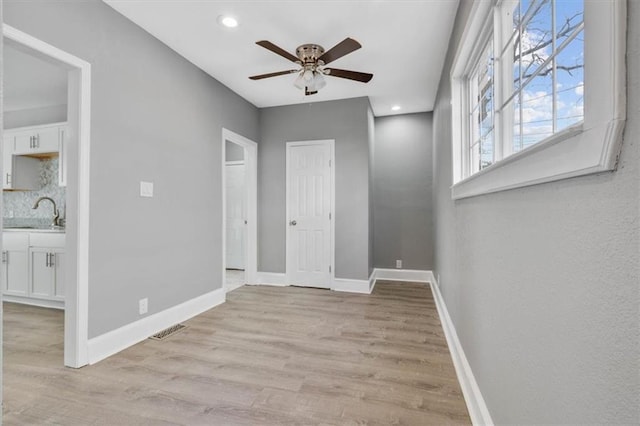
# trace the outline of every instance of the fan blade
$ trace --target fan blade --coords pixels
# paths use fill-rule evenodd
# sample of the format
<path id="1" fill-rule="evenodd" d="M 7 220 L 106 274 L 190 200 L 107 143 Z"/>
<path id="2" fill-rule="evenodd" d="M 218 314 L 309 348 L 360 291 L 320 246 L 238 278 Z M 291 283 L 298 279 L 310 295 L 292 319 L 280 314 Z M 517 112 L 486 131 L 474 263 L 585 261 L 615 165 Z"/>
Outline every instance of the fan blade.
<path id="1" fill-rule="evenodd" d="M 283 71 L 253 76 L 248 77 L 253 80 L 257 80 L 283 75 L 290 74 L 298 72 L 299 70 L 292 69 L 292 70 Z"/>
<path id="2" fill-rule="evenodd" d="M 326 52 L 317 59 L 323 61 L 325 65 L 338 59 L 362 47 L 355 39 L 347 38 L 335 46 Z"/>
<path id="3" fill-rule="evenodd" d="M 299 58 L 270 42 L 266 40 L 256 42 L 256 44 L 281 56 L 293 62 L 298 62 Z"/>
<path id="4" fill-rule="evenodd" d="M 332 68 L 325 68 L 324 71 L 329 73 L 327 75 L 335 77 L 343 78 L 362 82 L 367 83 L 373 78 L 373 74 L 359 72 Z"/>
<path id="5" fill-rule="evenodd" d="M 305 86 L 305 96 L 313 95 L 318 93 L 317 89 L 316 91 L 309 91 L 307 86 L 306 88 Z"/>

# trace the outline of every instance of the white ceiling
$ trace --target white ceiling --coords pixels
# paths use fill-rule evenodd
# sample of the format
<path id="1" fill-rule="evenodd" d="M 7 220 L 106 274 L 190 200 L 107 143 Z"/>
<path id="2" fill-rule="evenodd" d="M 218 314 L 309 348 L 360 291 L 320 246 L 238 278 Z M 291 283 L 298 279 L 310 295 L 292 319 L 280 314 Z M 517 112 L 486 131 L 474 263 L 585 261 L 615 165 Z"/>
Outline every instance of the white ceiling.
<path id="1" fill-rule="evenodd" d="M 268 0 L 256 1 L 178 0 L 104 0 L 111 6 L 206 72 L 258 107 L 265 107 L 369 96 L 376 116 L 395 114 L 390 109 L 393 104 L 403 108 L 396 113 L 424 112 L 432 110 L 453 23 L 459 0 L 371 0 L 367 1 L 307 0 L 290 1 Z M 348 36 L 362 43 L 362 48 L 331 63 L 331 67 L 373 73 L 373 80 L 368 84 L 327 76 L 327 86 L 316 95 L 305 97 L 302 91 L 293 86 L 294 74 L 256 81 L 249 80 L 248 76 L 296 68 L 295 64 L 255 44 L 258 40 L 268 40 L 294 54 L 297 46 L 306 43 L 317 43 L 327 50 Z M 218 25 L 217 18 L 221 15 L 232 15 L 241 25 L 232 29 Z"/>
<path id="2" fill-rule="evenodd" d="M 5 43 L 3 57 L 3 105 L 5 111 L 13 111 L 61 105 L 67 105 L 67 69 L 43 60 L 26 51 L 19 50 L 9 43 Z"/>

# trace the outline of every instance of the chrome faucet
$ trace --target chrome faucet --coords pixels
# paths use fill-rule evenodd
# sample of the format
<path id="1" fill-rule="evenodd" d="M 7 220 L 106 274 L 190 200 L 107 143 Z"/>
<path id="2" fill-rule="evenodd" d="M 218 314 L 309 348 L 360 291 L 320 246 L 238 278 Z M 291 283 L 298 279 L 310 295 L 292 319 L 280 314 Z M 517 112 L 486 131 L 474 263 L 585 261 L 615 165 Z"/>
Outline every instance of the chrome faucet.
<path id="1" fill-rule="evenodd" d="M 49 200 L 53 204 L 54 214 L 53 218 L 52 227 L 56 227 L 61 226 L 60 214 L 58 210 L 55 202 L 52 198 L 44 196 L 42 196 L 36 201 L 32 208 L 36 210 L 39 206 L 39 205 L 42 200 Z"/>

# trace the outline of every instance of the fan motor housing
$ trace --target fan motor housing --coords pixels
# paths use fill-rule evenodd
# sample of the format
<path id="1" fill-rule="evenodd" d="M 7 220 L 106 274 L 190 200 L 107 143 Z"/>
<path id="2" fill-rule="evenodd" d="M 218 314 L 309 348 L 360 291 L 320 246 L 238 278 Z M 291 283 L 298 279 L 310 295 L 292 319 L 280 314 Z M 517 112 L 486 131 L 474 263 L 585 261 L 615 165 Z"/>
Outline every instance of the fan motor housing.
<path id="1" fill-rule="evenodd" d="M 315 63 L 319 57 L 323 55 L 325 51 L 323 47 L 319 45 L 315 44 L 304 44 L 296 48 L 296 55 L 300 60 L 303 64 L 308 63 Z"/>

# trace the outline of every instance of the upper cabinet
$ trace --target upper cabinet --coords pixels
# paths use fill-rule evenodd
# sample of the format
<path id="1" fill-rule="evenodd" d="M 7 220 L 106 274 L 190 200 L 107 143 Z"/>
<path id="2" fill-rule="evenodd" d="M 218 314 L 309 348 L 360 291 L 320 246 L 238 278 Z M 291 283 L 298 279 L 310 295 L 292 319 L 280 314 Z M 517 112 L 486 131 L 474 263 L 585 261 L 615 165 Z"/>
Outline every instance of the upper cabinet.
<path id="1" fill-rule="evenodd" d="M 66 140 L 67 130 L 66 123 L 56 123 L 54 124 L 44 125 L 5 130 L 3 139 L 4 149 L 4 164 L 3 189 L 16 190 L 38 189 L 20 182 L 18 178 L 26 174 L 32 175 L 32 167 L 20 165 L 31 163 L 37 158 L 59 157 L 59 186 L 66 186 Z"/>
<path id="2" fill-rule="evenodd" d="M 12 155 L 13 141 L 11 137 L 5 136 L 3 139 L 3 147 L 4 151 L 3 160 L 3 172 L 2 181 L 4 190 L 37 190 L 40 186 L 39 167 L 40 159 L 24 156 L 20 156 Z"/>
<path id="3" fill-rule="evenodd" d="M 14 133 L 14 155 L 20 155 L 41 154 L 58 152 L 60 143 L 60 126 L 40 127 L 31 128 L 18 132 Z"/>

